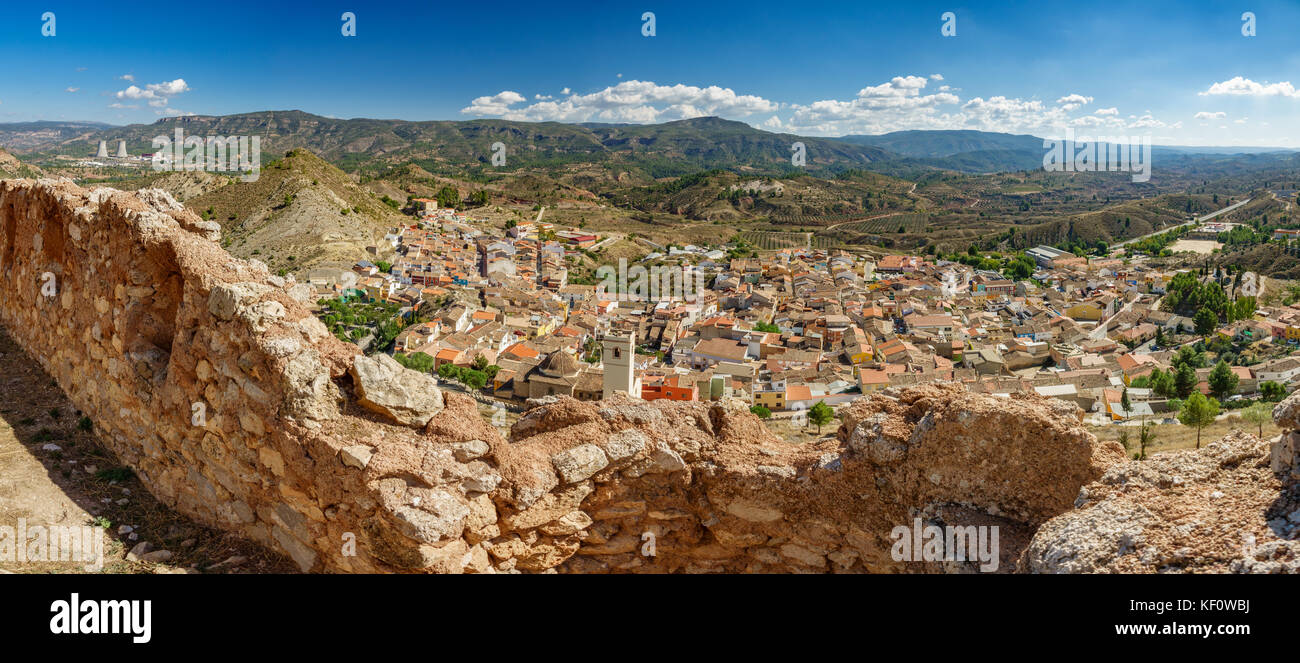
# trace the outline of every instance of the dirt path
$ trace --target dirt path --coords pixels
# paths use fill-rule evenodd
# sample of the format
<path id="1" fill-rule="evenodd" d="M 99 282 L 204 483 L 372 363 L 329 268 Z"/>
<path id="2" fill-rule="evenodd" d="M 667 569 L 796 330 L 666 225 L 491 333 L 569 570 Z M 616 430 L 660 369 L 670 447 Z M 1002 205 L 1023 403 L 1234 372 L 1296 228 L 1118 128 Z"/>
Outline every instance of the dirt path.
<path id="1" fill-rule="evenodd" d="M 868 221 L 902 215 L 911 212 L 892 212 L 884 214 L 856 219 L 826 226 L 820 229 L 822 231 L 828 231 L 840 226 Z"/>
<path id="2" fill-rule="evenodd" d="M 296 567 L 286 559 L 245 540 L 199 525 L 158 502 L 129 470 L 97 440 L 93 425 L 78 412 L 49 376 L 0 327 L 0 525 L 17 531 L 20 518 L 30 527 L 95 525 L 104 528 L 104 573 L 199 573 L 296 572 Z M 21 562 L 0 559 L 0 573 L 85 573 L 82 562 Z M 126 559 L 132 549 L 146 540 L 154 549 L 172 552 L 171 558 L 161 563 Z"/>

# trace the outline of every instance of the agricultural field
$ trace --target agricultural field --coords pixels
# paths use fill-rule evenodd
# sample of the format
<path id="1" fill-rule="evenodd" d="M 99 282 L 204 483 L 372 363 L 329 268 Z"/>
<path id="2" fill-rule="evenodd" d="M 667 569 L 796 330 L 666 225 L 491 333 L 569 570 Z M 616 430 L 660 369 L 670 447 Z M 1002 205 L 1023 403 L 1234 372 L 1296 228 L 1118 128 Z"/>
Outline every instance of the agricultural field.
<path id="1" fill-rule="evenodd" d="M 912 213 L 902 213 L 869 220 L 840 225 L 836 228 L 847 232 L 880 235 L 894 233 L 918 233 L 925 232 L 930 222 L 930 216 L 926 214 Z"/>
<path id="2" fill-rule="evenodd" d="M 801 248 L 808 247 L 810 233 L 792 232 L 747 231 L 740 233 L 742 239 L 760 250 L 778 250 L 790 248 Z M 826 244 L 817 248 L 829 248 L 829 238 L 818 238 L 819 242 Z"/>

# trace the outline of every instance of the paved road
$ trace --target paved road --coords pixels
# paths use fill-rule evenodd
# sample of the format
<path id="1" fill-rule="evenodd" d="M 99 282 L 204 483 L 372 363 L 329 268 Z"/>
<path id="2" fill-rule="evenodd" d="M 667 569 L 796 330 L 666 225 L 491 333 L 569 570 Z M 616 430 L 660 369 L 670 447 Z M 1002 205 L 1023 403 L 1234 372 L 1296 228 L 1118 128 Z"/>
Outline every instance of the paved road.
<path id="1" fill-rule="evenodd" d="M 1252 201 L 1250 198 L 1244 200 L 1217 211 L 1176 226 L 1170 227 L 1139 237 L 1124 241 L 1111 247 L 1113 249 L 1121 248 L 1127 244 L 1135 242 L 1160 234 L 1183 227 L 1195 225 L 1216 217 L 1220 215 L 1234 210 Z"/>

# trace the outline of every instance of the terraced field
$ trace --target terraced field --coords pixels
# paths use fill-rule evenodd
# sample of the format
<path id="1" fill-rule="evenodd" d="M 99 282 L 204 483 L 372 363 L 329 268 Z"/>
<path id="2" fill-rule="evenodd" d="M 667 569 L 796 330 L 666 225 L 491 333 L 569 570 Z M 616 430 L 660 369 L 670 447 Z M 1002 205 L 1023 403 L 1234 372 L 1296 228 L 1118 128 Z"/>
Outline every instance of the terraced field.
<path id="1" fill-rule="evenodd" d="M 917 233 L 924 232 L 931 219 L 927 214 L 905 213 L 859 222 L 846 224 L 838 226 L 836 230 L 852 233 L 871 234 L 875 235 L 893 233 L 899 233 L 901 228 L 903 233 Z"/>
<path id="2" fill-rule="evenodd" d="M 741 233 L 742 239 L 761 250 L 777 250 L 789 248 L 803 248 L 809 246 L 809 233 L 795 232 L 778 232 L 751 231 Z M 823 242 L 829 238 L 819 238 Z"/>

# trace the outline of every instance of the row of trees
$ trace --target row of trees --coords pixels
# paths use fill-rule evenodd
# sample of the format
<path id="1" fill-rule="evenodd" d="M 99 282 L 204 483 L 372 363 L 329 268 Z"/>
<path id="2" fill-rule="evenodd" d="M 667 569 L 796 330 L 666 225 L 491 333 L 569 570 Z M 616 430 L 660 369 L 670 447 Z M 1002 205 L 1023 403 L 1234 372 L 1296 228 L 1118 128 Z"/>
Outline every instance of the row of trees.
<path id="1" fill-rule="evenodd" d="M 822 401 L 818 401 L 814 406 L 807 411 L 807 422 L 818 426 L 818 435 L 821 435 L 821 427 L 831 421 L 835 415 L 834 409 Z M 763 419 L 767 419 L 771 417 L 772 413 L 770 409 L 760 404 L 756 404 L 750 407 L 750 412 Z"/>
<path id="2" fill-rule="evenodd" d="M 1208 309 L 1218 317 L 1224 317 L 1229 303 L 1227 294 L 1219 283 L 1212 281 L 1202 283 L 1194 272 L 1181 272 L 1173 277 L 1168 284 L 1162 306 L 1168 310 L 1187 315 L 1193 315 L 1203 309 Z"/>
<path id="3" fill-rule="evenodd" d="M 481 355 L 476 357 L 470 366 L 459 366 L 449 363 L 444 364 L 438 367 L 437 373 L 442 379 L 454 380 L 474 389 L 481 389 L 498 374 L 500 367 L 493 364 L 489 364 L 486 358 Z M 399 353 L 394 353 L 394 359 L 399 363 L 407 368 L 427 374 L 433 370 L 434 358 L 423 351 L 409 354 Z"/>
<path id="4" fill-rule="evenodd" d="M 1215 421 L 1221 410 L 1221 404 L 1217 399 L 1195 392 L 1182 403 L 1177 415 L 1179 422 L 1184 425 L 1195 428 L 1197 432 L 1196 449 L 1200 447 L 1202 430 Z M 1260 401 L 1241 411 L 1243 419 L 1257 426 L 1259 437 L 1263 437 L 1262 428 L 1264 424 L 1272 420 L 1272 404 Z M 1153 445 L 1156 439 L 1154 425 L 1144 421 L 1139 429 L 1138 440 L 1138 450 L 1133 457 L 1137 459 L 1144 459 L 1147 455 L 1147 448 Z M 1119 440 L 1126 450 L 1130 448 L 1130 432 L 1123 429 L 1119 435 Z"/>
<path id="5" fill-rule="evenodd" d="M 1128 386 L 1134 388 L 1149 388 L 1158 396 L 1169 398 L 1187 398 L 1195 392 L 1197 383 L 1196 368 L 1192 363 L 1186 362 L 1166 372 L 1158 368 L 1148 375 L 1133 379 Z M 1240 380 L 1225 360 L 1220 360 L 1206 379 L 1211 395 L 1221 399 L 1230 396 L 1237 390 Z M 1258 386 L 1264 401 L 1275 402 L 1280 401 L 1286 394 L 1285 386 L 1274 381 L 1265 381 Z"/>

